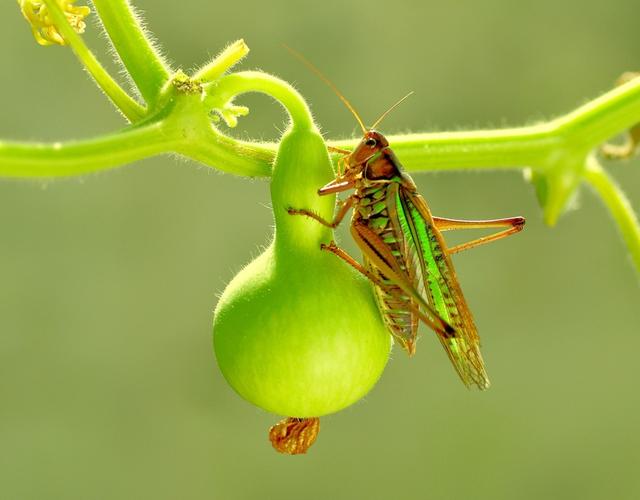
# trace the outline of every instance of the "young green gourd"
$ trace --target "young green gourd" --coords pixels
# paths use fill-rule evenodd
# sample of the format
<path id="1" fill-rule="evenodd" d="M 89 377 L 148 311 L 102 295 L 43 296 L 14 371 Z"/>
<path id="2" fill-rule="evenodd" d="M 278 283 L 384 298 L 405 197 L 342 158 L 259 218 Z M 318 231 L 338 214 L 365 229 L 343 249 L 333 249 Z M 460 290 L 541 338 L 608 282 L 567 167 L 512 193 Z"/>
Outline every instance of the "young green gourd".
<path id="1" fill-rule="evenodd" d="M 325 217 L 332 217 L 335 201 L 334 197 L 319 197 L 316 190 L 334 177 L 325 145 L 319 131 L 293 127 L 282 138 L 274 166 L 271 188 L 275 225 L 275 238 L 262 254 L 245 267 L 229 284 L 219 300 L 214 317 L 214 347 L 220 369 L 232 388 L 246 400 L 270 412 L 293 417 L 293 423 L 309 420 L 317 431 L 317 423 L 313 418 L 339 411 L 360 399 L 373 387 L 385 367 L 391 344 L 390 335 L 383 324 L 368 282 L 346 264 L 320 248 L 321 243 L 328 244 L 333 238 L 333 231 L 307 218 L 290 216 L 287 211 L 291 207 L 306 206 Z M 284 429 L 275 427 L 272 431 L 272 442 L 279 451 L 297 453 L 306 451 L 306 447 L 277 446 L 273 434 Z"/>

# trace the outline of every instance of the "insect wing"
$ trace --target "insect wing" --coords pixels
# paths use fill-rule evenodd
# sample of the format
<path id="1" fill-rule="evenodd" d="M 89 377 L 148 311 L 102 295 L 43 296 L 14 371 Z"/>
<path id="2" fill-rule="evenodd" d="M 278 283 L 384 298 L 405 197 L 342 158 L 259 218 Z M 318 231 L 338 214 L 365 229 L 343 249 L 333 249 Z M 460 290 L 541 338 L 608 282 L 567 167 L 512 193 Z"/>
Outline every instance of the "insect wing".
<path id="1" fill-rule="evenodd" d="M 396 216 L 392 219 L 397 226 L 397 230 L 405 238 L 410 259 L 418 277 L 415 284 L 417 290 L 424 295 L 426 300 L 441 317 L 455 328 L 456 335 L 448 337 L 439 336 L 441 342 L 460 377 L 466 386 L 475 385 L 484 390 L 490 385 L 480 351 L 479 337 L 470 312 L 458 283 L 451 259 L 446 250 L 446 244 L 434 223 L 429 209 L 424 199 L 417 193 L 411 191 L 401 184 L 396 197 Z"/>
<path id="2" fill-rule="evenodd" d="M 394 255 L 392 250 L 388 248 L 384 240 L 365 224 L 352 224 L 351 232 L 357 245 L 362 249 L 369 269 L 374 269 L 380 274 L 373 279 L 387 280 L 387 283 L 381 282 L 376 285 L 379 304 L 382 313 L 386 318 L 387 325 L 398 338 L 411 355 L 414 351 L 415 327 L 407 328 L 414 319 L 408 318 L 398 326 L 393 318 L 398 311 L 392 310 L 399 307 L 408 310 L 410 316 L 415 315 L 442 337 L 447 337 L 455 335 L 455 329 L 445 321 L 414 287 L 412 278 L 403 267 L 402 257 Z M 395 308 L 388 303 L 389 295 L 395 296 Z M 396 329 L 393 325 L 401 327 Z M 381 295 L 385 296 L 384 300 Z"/>

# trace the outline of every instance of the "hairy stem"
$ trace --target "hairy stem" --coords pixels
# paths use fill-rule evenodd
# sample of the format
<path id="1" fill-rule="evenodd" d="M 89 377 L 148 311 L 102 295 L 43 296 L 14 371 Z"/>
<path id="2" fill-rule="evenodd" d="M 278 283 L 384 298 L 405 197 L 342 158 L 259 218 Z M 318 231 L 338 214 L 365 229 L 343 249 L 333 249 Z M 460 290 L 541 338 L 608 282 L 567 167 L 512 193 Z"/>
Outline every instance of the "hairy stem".
<path id="1" fill-rule="evenodd" d="M 594 149 L 611 137 L 640 122 L 640 77 L 608 92 L 571 112 L 556 119 L 539 125 L 506 129 L 481 130 L 454 132 L 408 134 L 388 136 L 389 142 L 407 170 L 412 171 L 496 168 L 548 167 L 548 163 L 564 149 L 574 150 L 585 157 L 588 151 Z M 275 150 L 275 144 L 253 144 L 252 149 L 263 157 L 269 158 Z M 359 139 L 328 140 L 330 146 L 342 148 L 354 148 Z"/>
<path id="2" fill-rule="evenodd" d="M 145 109 L 123 90 L 100 63 L 95 56 L 87 46 L 82 38 L 70 25 L 67 18 L 55 0 L 44 0 L 56 25 L 66 41 L 79 59 L 98 85 L 115 105 L 117 106 L 127 119 L 132 122 L 141 118 L 145 113 Z"/>
<path id="3" fill-rule="evenodd" d="M 169 78 L 170 72 L 146 35 L 128 0 L 93 0 L 94 5 L 111 40 L 119 56 L 149 107 L 154 105 L 160 91 Z"/>
<path id="4" fill-rule="evenodd" d="M 210 62 L 197 71 L 192 78 L 197 81 L 206 82 L 213 82 L 223 75 L 222 74 L 234 66 L 249 53 L 249 48 L 242 38 L 228 46 Z"/>
<path id="5" fill-rule="evenodd" d="M 551 153 L 562 141 L 548 125 L 494 130 L 398 135 L 386 136 L 407 171 L 435 170 L 447 170 L 465 168 L 510 168 L 528 166 L 537 166 L 543 164 Z M 329 141 L 329 145 L 342 148 L 354 147 L 354 140 L 340 140 L 338 141 Z"/>
<path id="6" fill-rule="evenodd" d="M 602 198 L 617 224 L 630 252 L 633 261 L 638 271 L 640 271 L 640 224 L 631 204 L 625 194 L 615 182 L 598 163 L 595 158 L 589 158 L 585 172 L 585 179 L 595 190 Z"/>
<path id="7" fill-rule="evenodd" d="M 585 157 L 590 149 L 595 149 L 607 138 L 623 131 L 633 123 L 640 121 L 640 79 L 636 79 L 599 97 L 574 111 L 555 120 L 539 125 L 520 128 L 397 135 L 388 137 L 396 153 L 409 171 L 443 170 L 487 168 L 552 168 L 551 161 L 567 151 L 577 151 L 573 155 Z M 214 132 L 208 124 L 204 135 L 212 140 L 176 151 L 212 167 L 222 168 L 231 173 L 250 176 L 269 176 L 277 144 L 240 141 Z M 225 76 L 216 83 L 207 86 L 206 106 L 223 106 L 237 94 L 254 91 L 267 93 L 281 101 L 295 117 L 295 122 L 308 127 L 313 123 L 306 103 L 292 87 L 274 77 L 257 72 L 244 72 Z M 358 139 L 328 141 L 331 146 L 351 148 L 357 144 Z M 0 149 L 0 162 L 10 162 L 9 151 Z M 0 174 L 18 176 L 4 169 Z M 28 154 L 28 146 L 24 145 L 24 154 Z M 601 131 L 598 125 L 601 121 L 604 125 Z M 223 149 L 230 153 L 222 155 Z"/>
<path id="8" fill-rule="evenodd" d="M 561 133 L 565 134 L 576 147 L 580 147 L 587 151 L 597 147 L 617 134 L 631 128 L 640 122 L 640 78 L 634 78 L 571 112 L 553 121 L 551 125 Z"/>
<path id="9" fill-rule="evenodd" d="M 294 127 L 311 129 L 315 127 L 311 113 L 303 97 L 288 83 L 274 76 L 262 72 L 252 71 L 246 71 L 232 74 L 224 77 L 218 82 L 205 87 L 210 96 L 206 99 L 209 106 L 217 108 L 222 107 L 233 99 L 237 95 L 249 92 L 260 92 L 271 96 L 283 105 L 290 115 Z"/>
<path id="10" fill-rule="evenodd" d="M 263 144 L 238 141 L 218 133 L 212 130 L 207 140 L 193 142 L 177 151 L 185 156 L 209 166 L 234 174 L 250 177 L 270 177 L 273 160 L 275 156 L 276 146 L 268 148 Z"/>
<path id="11" fill-rule="evenodd" d="M 162 123 L 158 122 L 144 126 L 127 128 L 121 132 L 91 140 L 60 143 L 36 143 L 0 142 L 0 176 L 10 177 L 35 178 L 55 177 L 84 174 L 116 167 L 155 155 L 175 150 L 178 141 L 164 130 Z"/>

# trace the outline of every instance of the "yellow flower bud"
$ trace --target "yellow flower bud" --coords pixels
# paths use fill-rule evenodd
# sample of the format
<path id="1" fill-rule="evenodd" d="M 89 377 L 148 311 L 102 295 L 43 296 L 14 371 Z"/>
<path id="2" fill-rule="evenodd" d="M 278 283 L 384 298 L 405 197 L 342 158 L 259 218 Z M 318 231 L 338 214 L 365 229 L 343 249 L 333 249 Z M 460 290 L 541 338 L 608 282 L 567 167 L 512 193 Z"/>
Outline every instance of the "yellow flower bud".
<path id="1" fill-rule="evenodd" d="M 66 45 L 65 40 L 54 22 L 47 6 L 43 1 L 33 0 L 18 0 L 23 15 L 31 25 L 33 34 L 37 42 L 41 45 Z M 88 6 L 73 6 L 74 0 L 57 0 L 58 5 L 65 15 L 71 27 L 78 33 L 83 33 L 86 27 L 84 20 L 86 16 L 91 12 Z"/>

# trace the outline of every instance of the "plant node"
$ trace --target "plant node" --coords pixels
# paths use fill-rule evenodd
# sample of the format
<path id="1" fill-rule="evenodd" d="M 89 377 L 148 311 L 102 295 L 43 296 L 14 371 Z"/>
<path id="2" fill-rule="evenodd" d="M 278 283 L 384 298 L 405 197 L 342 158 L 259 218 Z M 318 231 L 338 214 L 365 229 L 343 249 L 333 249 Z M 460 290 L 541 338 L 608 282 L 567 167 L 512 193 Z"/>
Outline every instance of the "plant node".
<path id="1" fill-rule="evenodd" d="M 196 94 L 202 94 L 203 90 L 202 83 L 196 79 L 193 79 L 187 75 L 183 72 L 178 70 L 171 81 L 172 85 L 179 93 L 191 95 Z"/>

